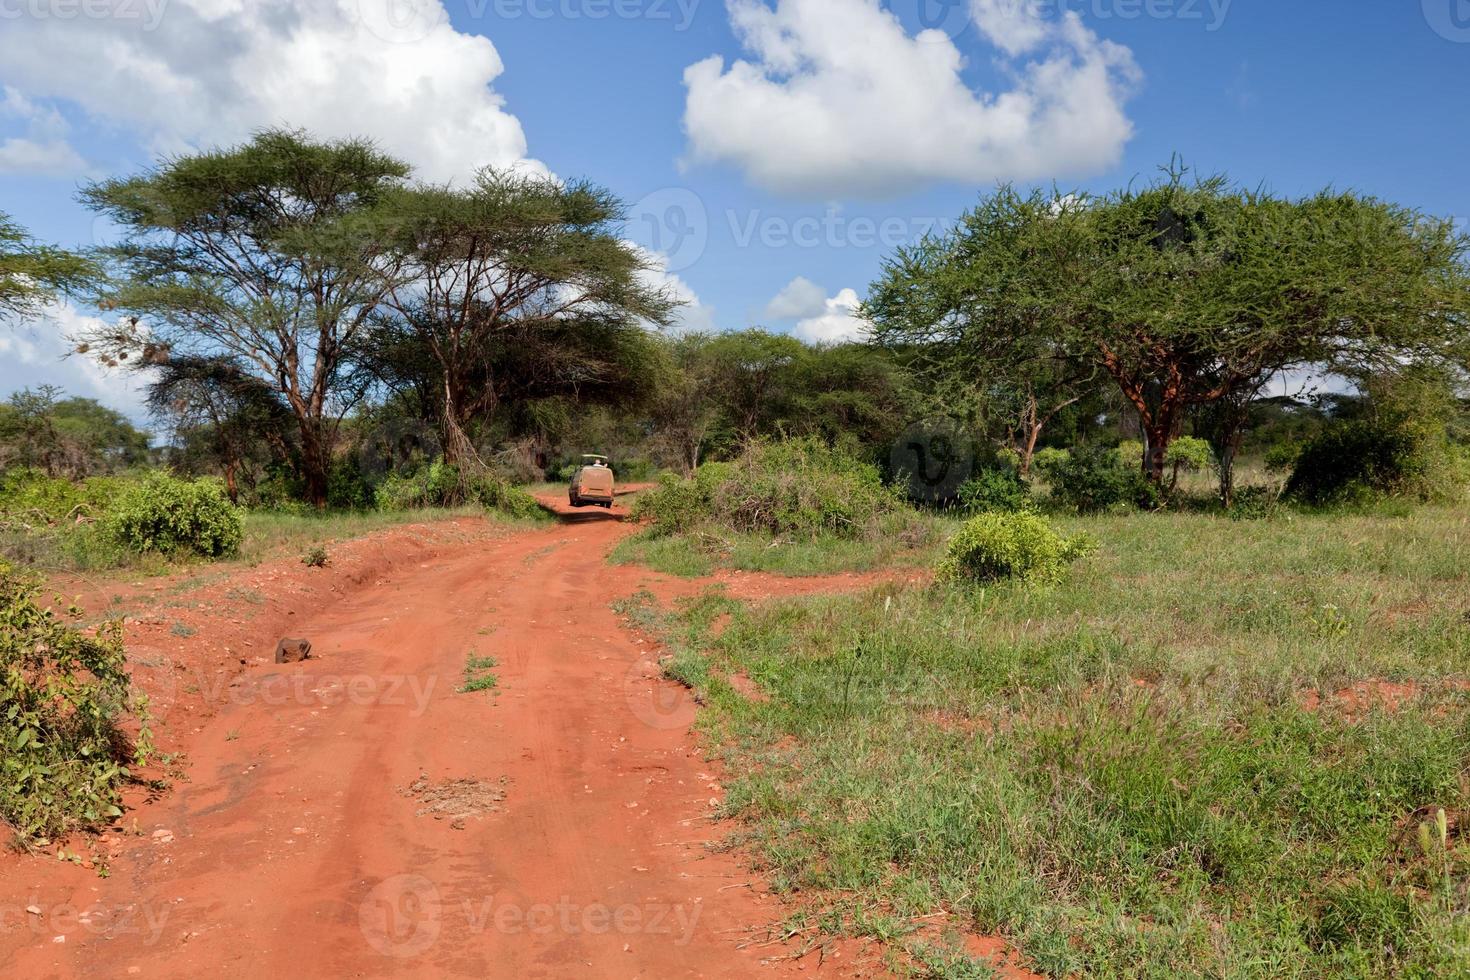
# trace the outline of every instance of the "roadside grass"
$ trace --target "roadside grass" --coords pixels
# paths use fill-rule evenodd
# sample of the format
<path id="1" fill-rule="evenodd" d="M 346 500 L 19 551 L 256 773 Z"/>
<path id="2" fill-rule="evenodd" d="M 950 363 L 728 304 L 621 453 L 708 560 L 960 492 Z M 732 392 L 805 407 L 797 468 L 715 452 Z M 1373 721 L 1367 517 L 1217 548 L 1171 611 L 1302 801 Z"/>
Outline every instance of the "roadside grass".
<path id="1" fill-rule="evenodd" d="M 927 515 L 905 534 L 888 536 L 869 541 L 825 535 L 813 539 L 785 538 L 731 532 L 658 535 L 645 531 L 624 539 L 615 548 L 608 559 L 614 565 L 640 564 L 662 573 L 682 577 L 704 577 L 720 569 L 770 573 L 789 576 L 811 576 L 899 567 L 933 566 L 945 540 L 959 525 L 958 519 Z"/>
<path id="2" fill-rule="evenodd" d="M 316 547 L 365 536 L 377 531 L 409 523 L 427 523 L 460 518 L 484 516 L 492 520 L 507 520 L 475 506 L 402 511 L 348 511 L 319 514 L 300 514 L 265 511 L 249 511 L 245 520 L 245 536 L 237 561 L 251 565 L 287 553 L 305 553 Z"/>
<path id="3" fill-rule="evenodd" d="M 1054 976 L 1470 976 L 1470 508 L 1422 508 L 1409 514 L 1299 515 L 1249 522 L 1186 513 L 1058 520 L 1068 533 L 1085 529 L 1103 548 L 1051 589 L 1002 584 L 982 590 L 886 585 L 865 595 L 793 599 L 748 608 L 713 590 L 665 619 L 672 676 L 697 689 L 708 706 L 698 721 L 709 748 L 728 763 L 725 809 L 777 888 L 817 898 L 849 932 L 869 933 L 942 910 L 965 929 L 1012 938 L 1037 970 Z M 915 934 L 907 942 L 915 969 L 934 975 L 968 975 L 960 952 L 936 950 Z M 766 697 L 742 696 L 752 681 Z"/>
<path id="4" fill-rule="evenodd" d="M 133 553 L 110 539 L 95 525 L 0 530 L 0 555 L 18 565 L 43 572 L 100 572 L 118 569 L 142 576 L 163 575 L 188 567 L 200 568 L 238 564 L 252 565 L 292 552 L 305 553 L 314 548 L 367 535 L 380 530 L 408 523 L 430 522 L 475 516 L 503 522 L 509 519 L 474 506 L 404 511 L 329 512 L 321 515 L 251 510 L 245 514 L 245 533 L 238 555 L 213 562 L 197 558 L 167 558 L 162 555 Z"/>

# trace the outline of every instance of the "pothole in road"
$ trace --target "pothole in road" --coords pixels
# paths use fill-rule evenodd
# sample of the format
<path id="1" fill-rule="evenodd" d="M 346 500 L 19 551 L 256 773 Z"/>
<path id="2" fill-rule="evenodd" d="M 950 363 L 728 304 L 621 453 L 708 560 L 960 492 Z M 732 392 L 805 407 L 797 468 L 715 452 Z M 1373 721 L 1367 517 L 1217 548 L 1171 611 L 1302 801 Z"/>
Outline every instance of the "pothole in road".
<path id="1" fill-rule="evenodd" d="M 416 800 L 419 805 L 416 811 L 416 816 L 450 821 L 450 827 L 459 830 L 464 829 L 469 819 L 477 819 L 485 815 L 499 811 L 506 795 L 505 788 L 507 781 L 503 776 L 498 782 L 470 779 L 453 779 L 434 782 L 424 773 L 419 778 L 399 791 L 401 795 Z"/>

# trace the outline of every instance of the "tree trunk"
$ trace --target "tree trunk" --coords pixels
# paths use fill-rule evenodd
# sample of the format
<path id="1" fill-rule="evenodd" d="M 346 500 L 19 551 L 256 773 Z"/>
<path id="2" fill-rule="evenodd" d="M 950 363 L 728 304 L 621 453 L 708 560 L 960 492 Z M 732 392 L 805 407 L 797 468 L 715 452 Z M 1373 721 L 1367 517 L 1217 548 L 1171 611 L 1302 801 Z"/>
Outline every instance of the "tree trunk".
<path id="1" fill-rule="evenodd" d="M 239 501 L 239 493 L 237 484 L 236 473 L 239 464 L 232 458 L 225 462 L 225 479 L 228 496 L 232 504 L 238 505 Z"/>
<path id="2" fill-rule="evenodd" d="M 326 510 L 328 498 L 329 451 L 321 427 L 321 420 L 313 418 L 300 419 L 300 430 L 302 442 L 301 468 L 308 502 L 319 511 Z"/>
<path id="3" fill-rule="evenodd" d="M 1037 444 L 1043 429 L 1042 423 L 1037 423 L 1030 426 L 1020 454 L 1019 469 L 1019 475 L 1024 480 L 1029 478 Z"/>

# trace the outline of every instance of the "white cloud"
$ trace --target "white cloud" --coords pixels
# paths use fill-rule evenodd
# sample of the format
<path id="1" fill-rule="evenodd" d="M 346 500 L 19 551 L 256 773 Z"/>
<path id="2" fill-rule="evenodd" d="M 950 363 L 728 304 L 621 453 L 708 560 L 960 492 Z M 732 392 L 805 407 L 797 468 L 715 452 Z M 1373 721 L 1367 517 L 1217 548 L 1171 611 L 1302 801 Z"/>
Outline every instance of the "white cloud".
<path id="1" fill-rule="evenodd" d="M 73 353 L 73 338 L 103 323 L 98 318 L 86 315 L 67 302 L 51 305 L 37 321 L 22 325 L 0 324 L 0 398 L 7 398 L 16 391 L 51 384 L 63 389 L 68 396 L 91 398 L 126 415 L 139 425 L 145 421 L 144 390 L 148 381 L 147 373 L 107 369 L 91 357 Z"/>
<path id="2" fill-rule="evenodd" d="M 823 304 L 823 313 L 799 321 L 793 330 L 794 336 L 811 343 L 840 343 L 863 339 L 869 326 L 867 322 L 856 315 L 860 300 L 855 290 L 848 288 L 841 290 L 836 296 L 826 299 Z"/>
<path id="3" fill-rule="evenodd" d="M 826 292 L 823 287 L 801 276 L 797 276 L 773 297 L 765 309 L 764 316 L 771 320 L 780 320 L 820 316 L 825 310 Z"/>
<path id="4" fill-rule="evenodd" d="M 655 288 L 664 287 L 682 304 L 674 313 L 674 320 L 669 329 L 675 332 L 685 333 L 717 331 L 714 308 L 703 304 L 693 289 L 678 274 L 668 271 L 669 258 L 665 253 L 653 251 L 629 241 L 629 245 L 642 254 L 651 266 L 639 275 L 644 283 Z"/>
<path id="5" fill-rule="evenodd" d="M 67 176 L 76 175 L 85 169 L 84 161 L 68 142 L 66 136 L 69 127 L 61 115 L 53 108 L 39 106 L 12 87 L 0 87 L 0 120 L 15 120 L 25 129 L 25 135 L 9 136 L 0 140 L 0 174 Z"/>
<path id="6" fill-rule="evenodd" d="M 8 19 L 0 36 L 0 79 L 35 100 L 66 100 L 103 122 L 131 130 L 149 151 L 162 154 L 240 142 L 257 129 L 276 126 L 301 127 L 326 138 L 368 134 L 434 181 L 462 177 L 487 164 L 507 166 L 523 163 L 528 149 L 522 127 L 490 86 L 505 67 L 489 38 L 456 32 L 439 0 L 167 0 L 115 2 L 110 17 L 35 17 Z"/>
<path id="7" fill-rule="evenodd" d="M 1073 11 L 1047 20 L 1029 0 L 973 0 L 972 13 L 983 33 L 995 46 L 998 69 L 1009 82 L 1005 92 L 975 92 L 960 75 L 966 62 L 948 35 L 931 29 L 912 36 L 877 0 L 774 0 L 728 0 L 731 24 L 751 58 L 728 65 L 716 55 L 686 68 L 685 126 L 692 160 L 735 164 L 755 183 L 783 193 L 829 196 L 838 193 L 888 196 L 930 181 L 982 182 L 1093 172 L 1115 163 L 1133 130 L 1123 107 L 1140 76 L 1129 49 L 1097 37 Z"/>

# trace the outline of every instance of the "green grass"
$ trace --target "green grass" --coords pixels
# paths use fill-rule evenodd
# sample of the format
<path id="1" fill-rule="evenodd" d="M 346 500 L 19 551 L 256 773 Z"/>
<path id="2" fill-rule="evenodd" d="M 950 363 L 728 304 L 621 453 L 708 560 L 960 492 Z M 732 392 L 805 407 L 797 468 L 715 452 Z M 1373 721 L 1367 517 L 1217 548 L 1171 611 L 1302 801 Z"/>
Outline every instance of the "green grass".
<path id="1" fill-rule="evenodd" d="M 459 689 L 459 693 L 473 693 L 481 691 L 492 690 L 497 687 L 498 681 L 495 675 L 489 671 L 498 666 L 498 661 L 491 657 L 480 657 L 472 651 L 464 667 L 464 682 Z"/>
<path id="2" fill-rule="evenodd" d="M 704 577 L 720 569 L 760 572 L 791 576 L 808 576 L 867 571 L 896 567 L 929 566 L 937 560 L 943 540 L 959 523 L 949 518 L 925 517 L 910 532 L 869 541 L 825 535 L 812 539 L 793 538 L 775 539 L 762 535 L 731 532 L 681 535 L 655 535 L 645 531 L 625 539 L 613 551 L 608 560 L 615 565 L 639 564 L 666 574 L 682 577 Z"/>
<path id="3" fill-rule="evenodd" d="M 702 733 L 729 765 L 726 806 L 777 888 L 821 897 L 848 932 L 946 910 L 972 931 L 1009 935 L 1042 973 L 1096 976 L 1470 976 L 1470 858 L 1459 836 L 1470 816 L 1470 510 L 1427 508 L 1409 514 L 1293 515 L 1255 522 L 1172 514 L 1059 520 L 1066 533 L 1089 532 L 1103 547 L 1054 588 L 996 585 L 979 592 L 891 585 L 865 595 L 783 601 L 749 609 L 715 592 L 686 605 L 669 624 L 673 675 L 705 693 Z M 913 937 L 908 952 L 931 975 L 970 976 L 958 955 L 934 950 Z M 1332 695 L 1357 683 L 1406 684 L 1396 709 L 1370 699 L 1354 706 Z M 1446 846 L 1418 836 L 1440 807 L 1450 815 Z M 738 672 L 758 685 L 770 700 L 747 700 L 727 679 Z M 1313 709 L 1308 692 L 1328 695 Z"/>
<path id="4" fill-rule="evenodd" d="M 246 516 L 244 540 L 238 561 L 255 563 L 290 552 L 305 553 L 318 546 L 365 536 L 381 530 L 409 523 L 421 523 L 475 516 L 488 516 L 480 507 L 455 508 L 405 511 L 331 512 L 319 515 L 303 515 L 273 512 L 251 511 Z"/>

